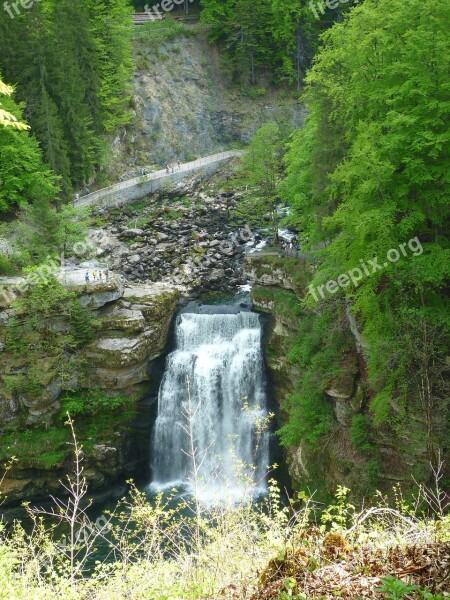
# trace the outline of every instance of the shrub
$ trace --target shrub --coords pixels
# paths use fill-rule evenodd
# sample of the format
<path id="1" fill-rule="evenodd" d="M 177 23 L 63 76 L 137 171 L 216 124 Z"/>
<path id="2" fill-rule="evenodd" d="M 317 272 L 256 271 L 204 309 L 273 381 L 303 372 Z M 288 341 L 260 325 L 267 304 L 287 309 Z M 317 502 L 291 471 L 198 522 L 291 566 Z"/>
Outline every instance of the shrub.
<path id="1" fill-rule="evenodd" d="M 373 445 L 371 437 L 371 423 L 369 417 L 361 414 L 357 414 L 353 416 L 349 431 L 352 442 L 355 448 L 362 451 L 369 451 L 373 450 Z"/>
<path id="2" fill-rule="evenodd" d="M 68 392 L 63 396 L 61 406 L 61 414 L 64 418 L 68 412 L 72 417 L 78 415 L 98 415 L 99 413 L 106 412 L 110 413 L 132 402 L 134 399 L 123 394 L 117 394 L 109 393 L 99 388 L 92 388 L 85 390 L 80 390 Z"/>
<path id="3" fill-rule="evenodd" d="M 14 268 L 12 263 L 9 257 L 2 255 L 0 255 L 0 276 L 6 276 L 10 275 L 14 273 Z"/>

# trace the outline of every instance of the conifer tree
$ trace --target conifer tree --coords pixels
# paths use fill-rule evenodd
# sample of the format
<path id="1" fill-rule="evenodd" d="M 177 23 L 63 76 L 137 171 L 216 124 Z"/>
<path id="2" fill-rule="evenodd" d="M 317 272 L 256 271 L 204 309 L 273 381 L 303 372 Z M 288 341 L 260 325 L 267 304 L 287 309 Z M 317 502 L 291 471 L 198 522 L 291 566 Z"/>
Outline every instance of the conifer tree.
<path id="1" fill-rule="evenodd" d="M 11 121 L 8 119 L 5 123 L 9 126 L 0 125 L 0 213 L 9 212 L 34 201 L 38 198 L 45 198 L 49 200 L 56 196 L 58 190 L 55 178 L 45 166 L 42 159 L 42 153 L 36 140 L 29 132 L 15 126 L 10 126 Z M 2 108 L 6 113 L 15 117 L 19 121 L 12 121 L 15 125 L 21 123 L 26 126 L 22 116 L 22 110 L 12 97 L 3 96 L 2 101 Z"/>
<path id="2" fill-rule="evenodd" d="M 64 197 L 70 197 L 73 186 L 81 186 L 93 177 L 100 161 L 103 136 L 129 121 L 130 117 L 127 110 L 132 66 L 130 39 L 131 10 L 126 0 L 42 0 L 12 19 L 0 15 L 0 61 L 7 79 L 17 84 L 17 97 L 26 103 L 26 115 L 37 138 L 41 142 L 48 163 L 62 179 L 61 186 Z"/>

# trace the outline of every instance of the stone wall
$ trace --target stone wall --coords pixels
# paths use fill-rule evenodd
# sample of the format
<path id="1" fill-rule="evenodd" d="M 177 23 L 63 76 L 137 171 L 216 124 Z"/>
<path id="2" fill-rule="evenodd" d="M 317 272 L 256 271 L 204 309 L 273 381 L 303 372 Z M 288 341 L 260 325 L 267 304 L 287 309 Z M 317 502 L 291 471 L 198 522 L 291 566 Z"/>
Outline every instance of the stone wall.
<path id="1" fill-rule="evenodd" d="M 118 184 L 97 191 L 84 196 L 75 202 L 75 206 L 80 207 L 97 205 L 103 207 L 117 207 L 146 197 L 156 192 L 170 188 L 190 175 L 195 174 L 201 177 L 211 176 L 224 163 L 241 155 L 240 151 L 229 151 L 200 159 L 183 165 L 169 174 L 164 170 L 133 178 Z"/>

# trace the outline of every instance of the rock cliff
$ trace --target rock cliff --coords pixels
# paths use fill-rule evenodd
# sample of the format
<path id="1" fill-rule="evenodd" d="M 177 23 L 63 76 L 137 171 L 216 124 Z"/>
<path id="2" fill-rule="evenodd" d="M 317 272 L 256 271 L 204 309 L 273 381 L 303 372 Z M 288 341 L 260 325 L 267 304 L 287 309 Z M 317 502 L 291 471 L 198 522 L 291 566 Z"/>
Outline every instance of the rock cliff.
<path id="1" fill-rule="evenodd" d="M 122 173 L 124 178 L 139 174 L 139 167 L 155 165 L 162 166 L 176 160 L 186 161 L 249 142 L 256 130 L 265 122 L 273 120 L 297 127 L 304 119 L 304 109 L 295 97 L 270 88 L 258 90 L 250 97 L 231 80 L 230 69 L 224 68 L 223 59 L 216 46 L 209 43 L 207 33 L 200 27 L 191 27 L 176 35 L 155 40 L 150 33 L 140 35 L 134 42 L 136 69 L 133 82 L 133 123 L 120 133 L 113 142 L 113 161 L 110 169 L 112 181 L 116 181 L 117 173 Z"/>
<path id="2" fill-rule="evenodd" d="M 40 362 L 39 369 L 49 368 L 48 383 L 37 397 L 27 397 L 8 391 L 7 381 L 23 367 L 23 363 L 6 350 L 4 345 L 0 351 L 0 421 L 2 444 L 0 450 L 2 462 L 14 456 L 17 458 L 3 483 L 2 490 L 7 506 L 23 499 L 31 500 L 61 492 L 59 481 L 71 467 L 71 450 L 62 412 L 63 406 L 73 407 L 77 432 L 85 449 L 85 473 L 91 492 L 103 490 L 124 476 L 133 476 L 148 468 L 149 427 L 138 440 L 134 424 L 141 410 L 139 401 L 145 396 L 151 376 L 151 362 L 164 354 L 168 340 L 170 326 L 177 309 L 180 293 L 176 288 L 159 284 L 128 285 L 120 275 L 111 275 L 109 282 L 75 283 L 82 280 L 84 272 L 71 273 L 66 284 L 76 295 L 79 304 L 94 311 L 96 332 L 95 340 L 79 351 L 80 371 L 74 373 L 68 382 L 54 375 L 45 360 Z M 14 308 L 3 306 L 0 330 L 0 340 L 4 343 L 8 321 L 14 313 Z"/>
<path id="3" fill-rule="evenodd" d="M 413 477 L 425 480 L 429 471 L 429 454 L 426 442 L 427 426 L 419 400 L 411 398 L 406 414 L 398 412 L 398 420 L 376 426 L 371 418 L 369 407 L 373 392 L 367 379 L 364 356 L 364 344 L 351 311 L 343 307 L 339 326 L 343 332 L 340 344 L 330 364 L 323 365 L 320 369 L 332 375 L 316 379 L 315 384 L 317 392 L 317 413 L 324 410 L 329 419 L 325 433 L 312 442 L 308 432 L 295 444 L 286 447 L 286 459 L 293 484 L 296 489 L 318 489 L 322 495 L 334 492 L 337 485 L 347 485 L 360 498 L 378 489 L 389 492 L 395 482 L 402 482 L 405 488 L 413 485 Z M 290 398 L 298 393 L 306 372 L 296 348 L 303 333 L 302 324 L 308 319 L 313 324 L 320 319 L 320 311 L 316 313 L 304 303 L 307 275 L 312 266 L 280 256 L 256 255 L 248 256 L 244 264 L 244 274 L 253 285 L 251 294 L 254 308 L 271 316 L 271 322 L 266 336 L 265 353 L 277 401 L 287 422 L 290 409 Z M 435 441 L 442 432 L 438 413 L 433 418 L 433 434 Z M 326 348 L 318 346 L 312 354 L 314 360 L 324 360 Z M 313 405 L 308 409 L 314 413 L 316 409 Z"/>

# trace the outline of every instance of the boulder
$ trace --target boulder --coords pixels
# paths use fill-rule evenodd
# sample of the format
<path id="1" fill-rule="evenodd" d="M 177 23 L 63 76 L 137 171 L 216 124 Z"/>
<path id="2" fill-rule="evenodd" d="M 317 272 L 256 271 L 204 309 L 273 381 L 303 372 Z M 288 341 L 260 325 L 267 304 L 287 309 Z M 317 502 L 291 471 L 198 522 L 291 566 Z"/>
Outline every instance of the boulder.
<path id="1" fill-rule="evenodd" d="M 117 300 L 123 296 L 124 288 L 124 282 L 122 277 L 115 275 L 107 282 L 101 282 L 80 286 L 79 289 L 83 291 L 77 299 L 81 306 L 92 309 L 97 309 L 109 303 Z"/>

